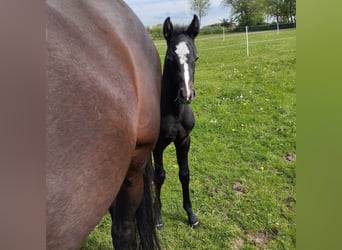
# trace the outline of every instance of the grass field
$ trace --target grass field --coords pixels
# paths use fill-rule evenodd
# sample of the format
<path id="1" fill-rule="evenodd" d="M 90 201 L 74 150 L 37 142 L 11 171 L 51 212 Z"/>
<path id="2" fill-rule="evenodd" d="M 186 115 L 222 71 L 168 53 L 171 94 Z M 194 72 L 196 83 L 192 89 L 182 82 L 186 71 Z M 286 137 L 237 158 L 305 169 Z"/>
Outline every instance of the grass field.
<path id="1" fill-rule="evenodd" d="M 187 226 L 187 217 L 182 207 L 181 188 L 178 178 L 178 170 L 174 148 L 170 146 L 165 150 L 164 161 L 167 174 L 162 193 L 164 228 L 159 234 L 162 249 L 296 249 L 296 225 L 295 218 L 296 196 L 296 58 L 296 30 L 282 31 L 278 35 L 274 32 L 249 34 L 249 45 L 250 57 L 246 56 L 245 35 L 227 35 L 224 41 L 217 35 L 199 36 L 196 40 L 199 58 L 196 68 L 195 85 L 197 96 L 192 106 L 196 119 L 196 124 L 192 134 L 192 141 L 189 158 L 191 177 L 190 188 L 193 208 L 201 223 L 200 228 L 192 229 Z M 83 244 L 82 249 L 112 249 L 110 234 L 110 219 L 107 215 Z M 155 41 L 163 63 L 166 47 L 164 41 Z"/>

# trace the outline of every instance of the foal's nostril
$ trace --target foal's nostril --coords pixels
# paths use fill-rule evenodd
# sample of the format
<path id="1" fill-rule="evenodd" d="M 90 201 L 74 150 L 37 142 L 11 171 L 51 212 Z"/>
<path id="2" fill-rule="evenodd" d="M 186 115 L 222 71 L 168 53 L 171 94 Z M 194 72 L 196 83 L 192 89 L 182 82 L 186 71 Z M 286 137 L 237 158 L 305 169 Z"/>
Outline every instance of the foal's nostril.
<path id="1" fill-rule="evenodd" d="M 188 98 L 188 99 L 191 103 L 192 99 L 193 101 L 196 96 L 196 93 L 194 89 L 192 89 Z"/>
<path id="2" fill-rule="evenodd" d="M 179 93 L 179 97 L 183 99 L 185 99 L 185 89 L 184 88 L 180 88 Z"/>
<path id="3" fill-rule="evenodd" d="M 185 88 L 180 88 L 178 92 L 178 96 L 177 96 L 176 100 L 178 100 L 183 103 L 190 104 L 194 98 L 195 98 L 196 94 L 194 89 L 192 89 L 190 93 L 187 93 Z"/>

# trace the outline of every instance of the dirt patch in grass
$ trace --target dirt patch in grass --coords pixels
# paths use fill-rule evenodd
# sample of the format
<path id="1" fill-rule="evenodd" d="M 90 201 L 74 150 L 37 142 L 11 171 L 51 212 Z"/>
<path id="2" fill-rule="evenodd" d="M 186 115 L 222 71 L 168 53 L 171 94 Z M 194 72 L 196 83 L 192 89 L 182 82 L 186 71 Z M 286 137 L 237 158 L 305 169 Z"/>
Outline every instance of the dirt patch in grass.
<path id="1" fill-rule="evenodd" d="M 270 240 L 270 238 L 264 233 L 253 233 L 248 235 L 248 239 L 257 247 L 259 248 L 263 248 Z"/>
<path id="2" fill-rule="evenodd" d="M 236 194 L 239 195 L 243 195 L 245 191 L 245 189 L 244 185 L 239 182 L 235 182 L 233 185 L 233 189 Z"/>
<path id="3" fill-rule="evenodd" d="M 239 237 L 235 239 L 232 244 L 232 249 L 235 250 L 239 250 L 243 249 L 244 245 L 244 240 L 241 238 Z"/>
<path id="4" fill-rule="evenodd" d="M 293 154 L 289 153 L 287 154 L 282 158 L 287 162 L 296 162 L 296 154 Z"/>

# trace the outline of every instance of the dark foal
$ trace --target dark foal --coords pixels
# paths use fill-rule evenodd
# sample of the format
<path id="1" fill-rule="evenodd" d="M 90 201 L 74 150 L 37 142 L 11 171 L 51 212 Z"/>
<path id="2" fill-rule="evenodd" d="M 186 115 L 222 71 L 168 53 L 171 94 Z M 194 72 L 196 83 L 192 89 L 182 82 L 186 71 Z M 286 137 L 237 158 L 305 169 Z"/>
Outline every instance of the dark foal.
<path id="1" fill-rule="evenodd" d="M 167 49 L 163 71 L 162 84 L 161 107 L 161 124 L 159 137 L 155 148 L 153 152 L 155 168 L 155 175 L 154 180 L 156 192 L 156 197 L 154 206 L 155 212 L 155 221 L 156 227 L 160 229 L 163 226 L 161 214 L 161 208 L 160 193 L 165 177 L 165 171 L 163 165 L 163 150 L 173 141 L 176 148 L 177 160 L 179 167 L 179 178 L 182 185 L 183 199 L 183 208 L 187 211 L 189 225 L 195 227 L 199 225 L 199 221 L 193 212 L 189 194 L 189 179 L 188 154 L 190 146 L 190 133 L 194 126 L 195 120 L 193 113 L 189 105 L 195 97 L 195 91 L 193 87 L 194 81 L 195 63 L 198 58 L 194 40 L 198 34 L 200 25 L 197 17 L 195 14 L 193 19 L 187 30 L 173 30 L 173 26 L 169 17 L 165 20 L 163 28 L 163 34 L 167 42 Z"/>

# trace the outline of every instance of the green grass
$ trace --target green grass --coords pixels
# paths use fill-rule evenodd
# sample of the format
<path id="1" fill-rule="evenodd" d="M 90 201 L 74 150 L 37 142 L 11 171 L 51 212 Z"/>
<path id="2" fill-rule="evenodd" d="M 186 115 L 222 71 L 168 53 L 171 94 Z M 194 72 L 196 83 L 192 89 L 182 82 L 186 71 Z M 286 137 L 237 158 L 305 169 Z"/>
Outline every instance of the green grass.
<path id="1" fill-rule="evenodd" d="M 178 178 L 178 167 L 176 162 L 175 151 L 172 146 L 167 148 L 164 155 L 164 162 L 167 174 L 162 193 L 164 228 L 159 234 L 162 249 L 296 249 L 296 225 L 295 218 L 296 196 L 296 163 L 284 160 L 285 154 L 296 154 L 296 30 L 281 31 L 279 35 L 273 32 L 251 34 L 249 38 L 250 46 L 250 57 L 246 56 L 245 35 L 236 35 L 226 36 L 225 42 L 218 36 L 200 36 L 195 40 L 200 58 L 196 66 L 195 85 L 197 97 L 191 105 L 196 117 L 196 124 L 192 134 L 192 141 L 189 158 L 191 175 L 190 190 L 194 211 L 202 224 L 198 229 L 188 228 L 186 215 L 182 207 L 181 188 Z M 110 228 L 110 219 L 107 215 L 83 244 L 82 249 L 111 249 Z M 163 62 L 166 48 L 164 41 L 155 41 Z M 243 185 L 243 192 L 239 194 L 232 187 L 237 181 Z"/>

